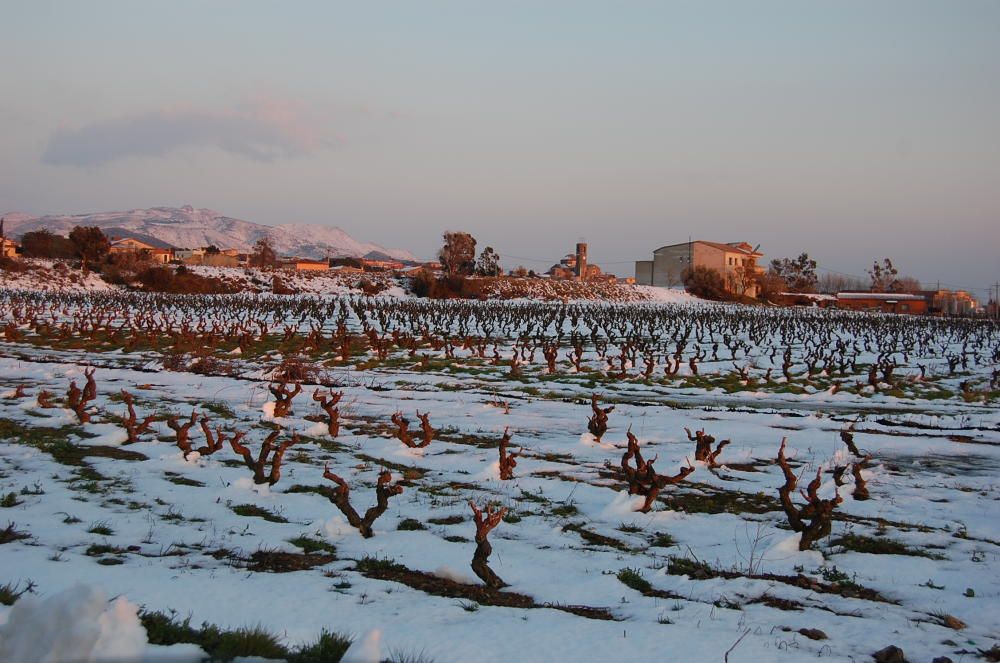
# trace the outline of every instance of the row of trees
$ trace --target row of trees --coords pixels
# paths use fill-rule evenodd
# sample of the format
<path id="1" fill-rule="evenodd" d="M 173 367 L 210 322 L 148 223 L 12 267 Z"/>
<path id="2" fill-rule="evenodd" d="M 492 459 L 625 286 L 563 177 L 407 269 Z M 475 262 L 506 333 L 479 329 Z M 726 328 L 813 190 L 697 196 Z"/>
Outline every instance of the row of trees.
<path id="1" fill-rule="evenodd" d="M 76 226 L 67 238 L 44 229 L 25 233 L 21 239 L 21 253 L 28 257 L 47 258 L 80 259 L 84 270 L 101 263 L 106 259 L 110 251 L 110 241 L 98 227 Z"/>
<path id="2" fill-rule="evenodd" d="M 767 292 L 783 291 L 799 293 L 834 292 L 845 290 L 860 290 L 867 289 L 873 292 L 888 292 L 892 293 L 915 292 L 921 289 L 919 281 L 913 277 L 901 276 L 890 258 L 874 261 L 872 268 L 866 271 L 870 279 L 867 283 L 859 278 L 846 275 L 828 274 L 820 279 L 817 274 L 817 262 L 804 252 L 794 259 L 785 258 L 772 260 L 769 270 L 761 276 L 761 290 Z"/>

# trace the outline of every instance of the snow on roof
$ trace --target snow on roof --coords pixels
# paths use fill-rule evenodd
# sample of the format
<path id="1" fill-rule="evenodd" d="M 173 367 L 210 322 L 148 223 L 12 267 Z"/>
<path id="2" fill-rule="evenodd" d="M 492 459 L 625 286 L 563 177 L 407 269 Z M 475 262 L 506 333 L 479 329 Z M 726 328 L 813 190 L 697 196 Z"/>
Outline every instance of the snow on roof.
<path id="1" fill-rule="evenodd" d="M 684 242 L 671 245 L 666 245 L 654 250 L 654 254 L 665 249 L 688 245 L 689 244 L 702 244 L 721 251 L 739 253 L 751 256 L 761 257 L 763 254 L 754 250 L 750 245 L 745 242 L 725 243 L 714 242 L 705 240 L 695 240 L 691 242 Z"/>
<path id="2" fill-rule="evenodd" d="M 780 292 L 780 296 L 796 297 L 800 297 L 819 301 L 824 300 L 829 300 L 831 301 L 837 299 L 833 295 L 817 293 Z"/>
<path id="3" fill-rule="evenodd" d="M 837 294 L 837 299 L 848 300 L 863 300 L 870 299 L 888 301 L 907 301 L 924 300 L 923 296 L 906 293 L 886 293 L 864 292 L 842 292 Z"/>

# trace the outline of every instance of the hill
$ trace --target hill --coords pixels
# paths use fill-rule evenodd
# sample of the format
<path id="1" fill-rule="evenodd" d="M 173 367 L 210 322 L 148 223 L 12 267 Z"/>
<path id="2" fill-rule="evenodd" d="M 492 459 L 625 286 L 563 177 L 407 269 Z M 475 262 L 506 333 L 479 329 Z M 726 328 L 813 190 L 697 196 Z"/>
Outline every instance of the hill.
<path id="1" fill-rule="evenodd" d="M 94 226 L 124 236 L 146 236 L 178 248 L 194 248 L 211 245 L 248 252 L 259 238 L 268 237 L 279 254 L 320 259 L 328 257 L 362 257 L 374 253 L 383 254 L 398 260 L 413 260 L 413 255 L 403 249 L 389 249 L 373 243 L 360 242 L 340 228 L 317 225 L 293 224 L 269 226 L 226 216 L 212 210 L 185 206 L 180 208 L 166 207 L 71 215 L 34 216 L 18 213 L 4 215 L 7 234 L 16 238 L 27 232 L 44 229 L 66 236 L 75 225 Z"/>

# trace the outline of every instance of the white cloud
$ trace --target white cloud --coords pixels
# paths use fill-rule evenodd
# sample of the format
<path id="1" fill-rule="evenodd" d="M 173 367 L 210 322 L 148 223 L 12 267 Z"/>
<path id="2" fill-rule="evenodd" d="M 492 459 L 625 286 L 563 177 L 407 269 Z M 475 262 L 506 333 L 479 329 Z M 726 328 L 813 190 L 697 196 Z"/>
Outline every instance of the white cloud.
<path id="1" fill-rule="evenodd" d="M 98 166 L 126 157 L 164 157 L 178 148 L 189 146 L 213 146 L 234 154 L 258 161 L 272 161 L 277 159 L 304 156 L 330 145 L 301 105 L 283 100 L 261 98 L 240 109 L 221 111 L 189 110 L 159 110 L 119 117 L 74 128 L 59 129 L 53 133 L 42 159 L 43 163 L 62 166 Z"/>

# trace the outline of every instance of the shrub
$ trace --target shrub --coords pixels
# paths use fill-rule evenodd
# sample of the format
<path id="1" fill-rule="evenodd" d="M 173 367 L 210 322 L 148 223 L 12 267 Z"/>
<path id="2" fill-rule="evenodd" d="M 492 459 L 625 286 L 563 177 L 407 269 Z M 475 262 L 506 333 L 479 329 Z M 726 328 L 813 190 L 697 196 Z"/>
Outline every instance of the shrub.
<path id="1" fill-rule="evenodd" d="M 623 568 L 618 572 L 617 577 L 623 584 L 641 593 L 647 592 L 652 589 L 651 584 L 643 578 L 639 570 L 631 568 Z"/>
<path id="2" fill-rule="evenodd" d="M 182 265 L 175 270 L 165 266 L 154 266 L 144 269 L 137 275 L 137 279 L 146 291 L 179 294 L 224 294 L 230 291 L 220 279 L 201 276 L 192 272 Z"/>
<path id="3" fill-rule="evenodd" d="M 305 646 L 293 653 L 288 658 L 289 663 L 333 663 L 340 660 L 350 646 L 352 641 L 350 637 L 344 635 L 323 630 L 315 643 Z"/>
<path id="4" fill-rule="evenodd" d="M 0 257 L 0 271 L 3 271 L 13 273 L 18 273 L 25 272 L 30 270 L 30 266 L 21 260 L 7 257 Z"/>
<path id="5" fill-rule="evenodd" d="M 720 301 L 726 301 L 731 299 L 730 293 L 726 290 L 723 276 L 716 270 L 703 266 L 697 266 L 685 269 L 682 275 L 682 280 L 688 292 L 702 298 Z"/>
<path id="6" fill-rule="evenodd" d="M 479 297 L 477 290 L 473 285 L 473 281 L 461 275 L 454 275 L 437 277 L 428 270 L 422 270 L 412 278 L 410 288 L 415 296 L 433 299 L 446 299 Z"/>
<path id="7" fill-rule="evenodd" d="M 28 232 L 21 237 L 22 252 L 25 257 L 63 259 L 74 258 L 76 254 L 75 246 L 68 238 L 43 230 Z"/>

